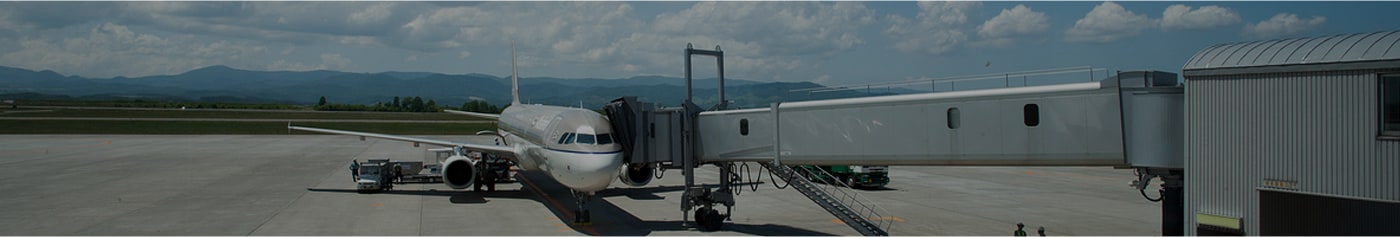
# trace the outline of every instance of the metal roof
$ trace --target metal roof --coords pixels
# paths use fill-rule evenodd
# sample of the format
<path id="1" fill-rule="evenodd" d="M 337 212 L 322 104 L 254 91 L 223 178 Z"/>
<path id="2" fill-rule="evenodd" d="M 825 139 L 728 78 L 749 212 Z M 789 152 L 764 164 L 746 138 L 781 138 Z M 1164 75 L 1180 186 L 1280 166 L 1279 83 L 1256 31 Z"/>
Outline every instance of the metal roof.
<path id="1" fill-rule="evenodd" d="M 1392 60 L 1400 59 L 1400 35 L 1400 31 L 1381 31 L 1377 32 L 1285 39 L 1220 44 L 1208 47 L 1196 53 L 1183 67 L 1183 71 L 1194 70 L 1290 65 L 1335 63 Z"/>

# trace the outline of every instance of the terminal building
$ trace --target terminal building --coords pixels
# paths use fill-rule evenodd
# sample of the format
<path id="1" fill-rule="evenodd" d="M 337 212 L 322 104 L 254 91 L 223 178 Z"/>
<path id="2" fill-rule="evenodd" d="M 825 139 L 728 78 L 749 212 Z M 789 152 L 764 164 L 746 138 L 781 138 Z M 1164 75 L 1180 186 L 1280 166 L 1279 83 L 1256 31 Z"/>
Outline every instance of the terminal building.
<path id="1" fill-rule="evenodd" d="M 1185 85 L 1186 222 L 1188 235 L 1236 234 L 1241 235 L 1398 235 L 1400 231 L 1395 225 L 1400 218 L 1400 31 L 1379 32 L 1222 44 L 1203 49 L 1193 56 L 1182 68 Z"/>

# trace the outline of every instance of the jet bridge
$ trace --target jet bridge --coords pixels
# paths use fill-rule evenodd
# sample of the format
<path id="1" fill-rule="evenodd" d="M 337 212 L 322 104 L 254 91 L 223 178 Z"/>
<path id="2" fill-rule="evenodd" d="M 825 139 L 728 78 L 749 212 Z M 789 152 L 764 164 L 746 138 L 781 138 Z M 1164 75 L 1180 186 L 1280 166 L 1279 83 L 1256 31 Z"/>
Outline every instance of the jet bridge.
<path id="1" fill-rule="evenodd" d="M 1127 167 L 1139 165 L 1181 168 L 1181 132 L 1179 128 L 1182 90 L 1177 84 L 1175 74 L 1163 72 L 1125 72 L 1103 81 L 1054 85 L 781 103 L 775 103 L 769 108 L 701 112 L 696 121 L 697 155 L 702 162 L 776 161 L 786 165 L 965 165 L 988 166 L 1096 166 Z"/>
<path id="2" fill-rule="evenodd" d="M 725 216 L 712 209 L 720 203 L 731 209 L 734 204 L 731 185 L 743 179 L 733 179 L 736 162 L 757 162 L 789 181 L 795 180 L 786 165 L 848 165 L 1033 166 L 1098 166 L 1136 169 L 1140 175 L 1133 185 L 1143 191 L 1152 177 L 1163 177 L 1163 235 L 1181 235 L 1181 196 L 1184 161 L 1182 141 L 1183 90 L 1174 73 L 1156 71 L 1121 72 L 1104 80 L 1077 83 L 781 103 L 771 104 L 769 108 L 726 110 L 724 103 L 704 112 L 687 97 L 680 108 L 664 108 L 629 97 L 617 98 L 605 108 L 630 166 L 653 166 L 665 169 L 682 169 L 687 188 L 681 211 L 697 209 L 695 216 L 701 230 L 718 228 Z M 852 205 L 836 199 L 810 184 L 794 184 L 797 189 L 865 235 L 885 235 L 889 224 L 873 223 L 878 213 L 861 212 L 867 219 L 851 214 Z M 694 185 L 693 168 L 707 163 L 720 166 L 720 185 L 716 191 Z M 688 82 L 691 54 L 718 56 L 722 76 L 722 52 L 686 48 Z"/>

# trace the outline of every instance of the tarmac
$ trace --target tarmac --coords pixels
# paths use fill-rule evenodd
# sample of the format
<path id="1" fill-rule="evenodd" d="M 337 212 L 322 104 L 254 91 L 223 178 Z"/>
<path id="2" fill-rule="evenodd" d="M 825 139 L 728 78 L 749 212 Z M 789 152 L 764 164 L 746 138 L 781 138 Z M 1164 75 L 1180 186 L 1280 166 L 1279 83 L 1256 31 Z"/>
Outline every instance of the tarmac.
<path id="1" fill-rule="evenodd" d="M 392 158 L 398 160 L 424 160 L 430 146 L 414 147 L 409 143 L 333 135 L 0 135 L 0 205 L 0 235 L 588 235 L 860 235 L 793 189 L 781 189 L 754 163 L 745 180 L 761 179 L 755 191 L 747 185 L 737 197 L 732 217 L 719 231 L 703 232 L 683 226 L 680 205 L 683 177 L 677 169 L 643 187 L 631 187 L 616 181 L 591 204 L 593 225 L 569 226 L 575 201 L 566 189 L 538 172 L 519 172 L 514 183 L 499 184 L 495 192 L 453 190 L 441 184 L 400 184 L 388 193 L 356 194 L 348 168 L 350 159 Z M 1047 235 L 1160 235 L 1160 204 L 1148 201 L 1128 185 L 1133 178 L 1132 171 L 1100 167 L 931 167 L 891 166 L 891 184 L 880 190 L 855 190 L 864 198 L 874 202 L 894 224 L 887 230 L 893 235 L 1011 235 L 1017 222 L 1026 223 L 1026 231 L 1034 236 L 1036 227 L 1045 227 Z M 718 184 L 718 169 L 709 165 L 696 172 L 699 183 Z M 456 141 L 491 142 L 492 136 L 427 136 Z"/>

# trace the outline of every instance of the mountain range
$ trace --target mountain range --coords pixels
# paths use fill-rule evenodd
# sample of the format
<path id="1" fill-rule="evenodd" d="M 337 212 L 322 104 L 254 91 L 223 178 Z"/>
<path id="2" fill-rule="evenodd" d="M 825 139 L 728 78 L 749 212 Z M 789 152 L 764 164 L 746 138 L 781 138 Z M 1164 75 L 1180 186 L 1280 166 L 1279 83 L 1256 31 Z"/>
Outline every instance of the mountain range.
<path id="1" fill-rule="evenodd" d="M 178 74 L 137 77 L 93 78 L 63 75 L 49 70 L 38 71 L 0 66 L 0 99 L 35 99 L 15 97 L 41 97 L 47 95 L 58 95 L 90 99 L 136 99 L 215 102 L 313 104 L 323 95 L 330 103 L 361 104 L 387 103 L 396 96 L 419 97 L 445 105 L 459 105 L 471 100 L 482 100 L 499 105 L 510 101 L 510 78 L 475 73 L 458 75 L 423 72 L 399 72 L 359 73 L 323 70 L 309 71 L 258 71 L 238 69 L 215 65 Z M 619 79 L 530 77 L 520 77 L 521 101 L 528 103 L 577 106 L 596 109 L 619 96 L 637 96 L 641 100 L 668 106 L 678 106 L 685 95 L 683 78 L 652 76 L 638 76 Z M 808 82 L 761 82 L 737 79 L 726 79 L 726 98 L 739 107 L 764 107 L 771 102 L 855 97 L 910 92 L 902 91 L 871 93 L 852 91 L 825 92 L 813 94 L 788 92 L 795 89 L 823 87 L 819 84 Z M 717 101 L 717 80 L 712 78 L 692 81 L 696 103 L 704 107 Z"/>

